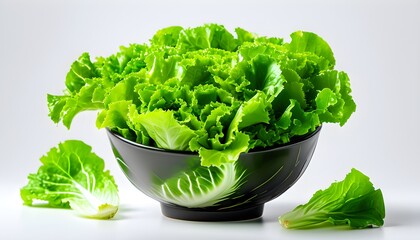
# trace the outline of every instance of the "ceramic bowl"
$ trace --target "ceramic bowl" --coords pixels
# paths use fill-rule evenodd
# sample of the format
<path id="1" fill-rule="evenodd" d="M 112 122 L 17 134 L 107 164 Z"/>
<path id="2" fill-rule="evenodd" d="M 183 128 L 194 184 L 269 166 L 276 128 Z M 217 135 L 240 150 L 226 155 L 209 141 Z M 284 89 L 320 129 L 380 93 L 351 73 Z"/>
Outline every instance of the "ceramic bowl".
<path id="1" fill-rule="evenodd" d="M 290 143 L 267 149 L 256 150 L 241 154 L 239 159 L 234 163 L 225 164 L 219 167 L 207 167 L 201 166 L 198 154 L 189 152 L 170 151 L 143 145 L 130 141 L 107 129 L 107 133 L 115 156 L 122 170 L 131 183 L 146 195 L 160 202 L 163 215 L 171 218 L 196 221 L 231 221 L 255 219 L 262 216 L 265 203 L 281 195 L 293 185 L 305 171 L 315 150 L 321 128 L 319 126 L 314 132 L 292 140 Z"/>

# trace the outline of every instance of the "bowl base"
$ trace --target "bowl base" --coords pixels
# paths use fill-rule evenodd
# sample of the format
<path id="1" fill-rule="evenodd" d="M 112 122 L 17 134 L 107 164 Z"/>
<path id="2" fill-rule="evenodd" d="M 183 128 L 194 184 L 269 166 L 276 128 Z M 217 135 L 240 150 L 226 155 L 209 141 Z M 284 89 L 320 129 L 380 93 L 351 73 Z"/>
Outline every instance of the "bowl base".
<path id="1" fill-rule="evenodd" d="M 251 220 L 259 218 L 263 215 L 264 204 L 242 209 L 211 211 L 203 209 L 194 209 L 165 204 L 161 203 L 161 210 L 163 215 L 167 217 L 181 220 L 196 221 L 213 221 L 211 222 L 220 221 L 238 221 Z"/>

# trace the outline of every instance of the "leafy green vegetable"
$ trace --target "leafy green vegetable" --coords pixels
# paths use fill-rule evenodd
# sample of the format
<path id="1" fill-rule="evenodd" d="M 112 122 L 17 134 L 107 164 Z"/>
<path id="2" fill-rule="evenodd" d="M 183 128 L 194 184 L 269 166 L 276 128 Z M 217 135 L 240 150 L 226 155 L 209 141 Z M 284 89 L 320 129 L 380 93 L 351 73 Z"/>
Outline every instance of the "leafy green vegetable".
<path id="1" fill-rule="evenodd" d="M 90 150 L 92 148 L 81 141 L 75 140 L 68 140 L 51 149 L 45 156 L 41 157 L 42 166 L 39 168 L 37 173 L 30 174 L 28 184 L 21 189 L 21 197 L 25 205 L 33 205 L 35 201 L 40 200 L 46 203 L 46 207 L 72 208 L 81 215 L 91 218 L 105 219 L 112 218 L 117 212 L 119 203 L 118 190 L 114 180 L 108 171 L 104 171 L 104 161 Z"/>
<path id="2" fill-rule="evenodd" d="M 234 29 L 236 36 L 220 25 L 208 24 L 194 28 L 170 27 L 157 31 L 148 44 L 133 44 L 121 48 L 119 52 L 108 57 L 99 57 L 93 62 L 87 52 L 72 64 L 66 79 L 66 89 L 63 95 L 48 95 L 49 115 L 55 123 L 61 122 L 69 129 L 73 119 L 78 113 L 89 110 L 98 110 L 97 128 L 108 128 L 124 137 L 142 144 L 166 149 L 199 152 L 203 166 L 217 166 L 236 161 L 239 155 L 254 148 L 263 148 L 290 142 L 296 137 L 313 131 L 323 123 L 337 123 L 343 126 L 357 108 L 351 96 L 350 81 L 346 73 L 334 69 L 335 61 L 331 48 L 322 38 L 313 33 L 300 31 L 292 33 L 290 43 L 275 37 L 258 36 L 241 28 Z"/>
<path id="3" fill-rule="evenodd" d="M 154 139 L 158 147 L 166 149 L 181 150 L 187 150 L 189 145 L 190 140 L 195 136 L 194 131 L 184 125 L 179 124 L 174 117 L 172 112 L 168 111 L 156 110 L 157 111 L 149 112 L 144 114 L 140 114 L 135 120 L 139 122 L 146 130 L 150 137 Z"/>
<path id="4" fill-rule="evenodd" d="M 324 190 L 320 190 L 315 193 L 308 203 L 299 206 L 290 212 L 283 215 L 279 218 L 280 223 L 286 228 L 295 229 L 313 228 L 337 225 L 347 225 L 353 228 L 366 228 L 372 226 L 381 226 L 384 224 L 385 212 L 385 207 L 382 193 L 380 189 L 375 189 L 367 176 L 353 168 L 343 181 L 334 183 L 328 188 Z"/>

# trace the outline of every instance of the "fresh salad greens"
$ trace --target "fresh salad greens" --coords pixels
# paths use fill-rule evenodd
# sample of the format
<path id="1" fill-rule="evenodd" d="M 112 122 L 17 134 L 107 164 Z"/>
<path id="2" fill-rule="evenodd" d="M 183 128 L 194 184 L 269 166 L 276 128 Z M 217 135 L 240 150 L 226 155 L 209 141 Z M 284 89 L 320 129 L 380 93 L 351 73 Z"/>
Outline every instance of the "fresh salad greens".
<path id="1" fill-rule="evenodd" d="M 289 142 L 295 137 L 309 133 L 325 122 L 345 124 L 357 107 L 352 99 L 349 79 L 346 73 L 334 69 L 335 61 L 331 48 L 325 41 L 314 33 L 299 31 L 292 33 L 290 42 L 285 42 L 282 38 L 258 36 L 241 28 L 235 29 L 235 36 L 221 25 L 209 24 L 193 28 L 170 27 L 159 30 L 148 43 L 124 46 L 117 53 L 108 57 L 98 57 L 94 62 L 88 53 L 84 53 L 72 65 L 65 81 L 66 89 L 63 95 L 48 95 L 49 115 L 54 122 L 61 122 L 69 129 L 73 119 L 78 113 L 89 110 L 99 110 L 96 124 L 98 128 L 108 128 L 126 138 L 142 144 L 166 149 L 198 152 L 203 166 L 218 166 L 236 161 L 241 153 L 257 148 L 263 148 Z"/>
<path id="2" fill-rule="evenodd" d="M 324 190 L 320 190 L 315 193 L 308 203 L 299 206 L 290 212 L 283 215 L 279 218 L 280 223 L 286 228 L 295 229 L 313 228 L 338 225 L 347 225 L 353 228 L 366 228 L 372 226 L 381 226 L 384 224 L 385 212 L 385 207 L 382 193 L 380 189 L 375 189 L 367 176 L 353 168 L 343 181 L 334 183 L 328 188 Z"/>
<path id="3" fill-rule="evenodd" d="M 104 171 L 104 161 L 90 150 L 92 148 L 81 141 L 75 140 L 68 140 L 53 148 L 45 155 L 41 157 L 42 166 L 39 168 L 37 173 L 30 174 L 28 177 L 29 181 L 27 185 L 22 188 L 20 193 L 25 205 L 33 205 L 35 201 L 41 200 L 47 207 L 70 208 L 74 209 L 80 215 L 91 218 L 106 219 L 112 218 L 117 212 L 119 204 L 119 199 L 117 186 L 109 171 Z"/>

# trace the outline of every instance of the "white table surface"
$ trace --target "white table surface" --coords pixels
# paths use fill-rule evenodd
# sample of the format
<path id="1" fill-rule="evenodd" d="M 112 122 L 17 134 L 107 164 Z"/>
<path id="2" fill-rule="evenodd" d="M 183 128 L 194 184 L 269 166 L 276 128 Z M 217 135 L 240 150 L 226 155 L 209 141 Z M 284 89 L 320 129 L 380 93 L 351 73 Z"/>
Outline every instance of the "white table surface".
<path id="1" fill-rule="evenodd" d="M 288 1 L 266 0 L 158 1 L 112 0 L 0 0 L 0 240 L 32 239 L 241 239 L 420 239 L 420 176 L 419 172 L 420 66 L 420 0 L 333 1 L 307 0 Z M 161 215 L 159 204 L 147 198 L 130 184 L 119 168 L 114 158 L 104 131 L 95 129 L 96 113 L 84 113 L 76 117 L 70 130 L 52 123 L 48 116 L 46 93 L 60 94 L 64 86 L 65 76 L 72 62 L 83 52 L 90 52 L 92 56 L 106 56 L 116 52 L 119 46 L 135 42 L 145 43 L 159 29 L 170 25 L 195 26 L 210 22 L 220 23 L 230 29 L 241 27 L 260 34 L 287 38 L 290 33 L 297 30 L 313 31 L 321 36 L 331 45 L 337 61 L 336 68 L 348 72 L 358 109 L 345 126 L 324 125 L 314 156 L 307 170 L 299 181 L 283 195 L 267 204 L 262 219 L 258 221 L 221 223 L 192 222 L 169 219 Z M 26 184 L 28 174 L 36 171 L 40 164 L 38 159 L 59 142 L 68 139 L 80 139 L 91 145 L 96 153 L 104 159 L 119 185 L 121 203 L 120 210 L 113 220 L 101 221 L 78 217 L 70 210 L 23 207 L 18 190 Z M 370 177 L 375 186 L 383 191 L 387 214 L 384 227 L 364 230 L 323 229 L 295 231 L 282 228 L 277 220 L 278 216 L 307 201 L 316 190 L 328 187 L 331 182 L 343 179 L 353 166 Z"/>
<path id="2" fill-rule="evenodd" d="M 292 194 L 286 194 L 266 204 L 263 217 L 257 220 L 237 222 L 195 222 L 171 219 L 161 215 L 159 204 L 150 200 L 133 188 L 127 189 L 120 193 L 121 205 L 118 213 L 113 220 L 95 220 L 79 217 L 71 210 L 37 208 L 22 206 L 17 186 L 11 186 L 8 190 L 2 192 L 0 203 L 0 210 L 2 214 L 0 221 L 0 239 L 64 239 L 180 239 L 281 239 L 391 239 L 412 240 L 419 239 L 420 223 L 420 197 L 412 194 L 398 194 L 405 197 L 392 197 L 392 192 L 387 191 L 386 200 L 387 217 L 386 215 L 384 227 L 358 230 L 350 230 L 343 228 L 330 228 L 306 230 L 289 230 L 282 227 L 277 220 L 278 216 L 288 211 L 303 202 L 299 200 L 292 200 L 294 191 L 290 190 Z"/>

